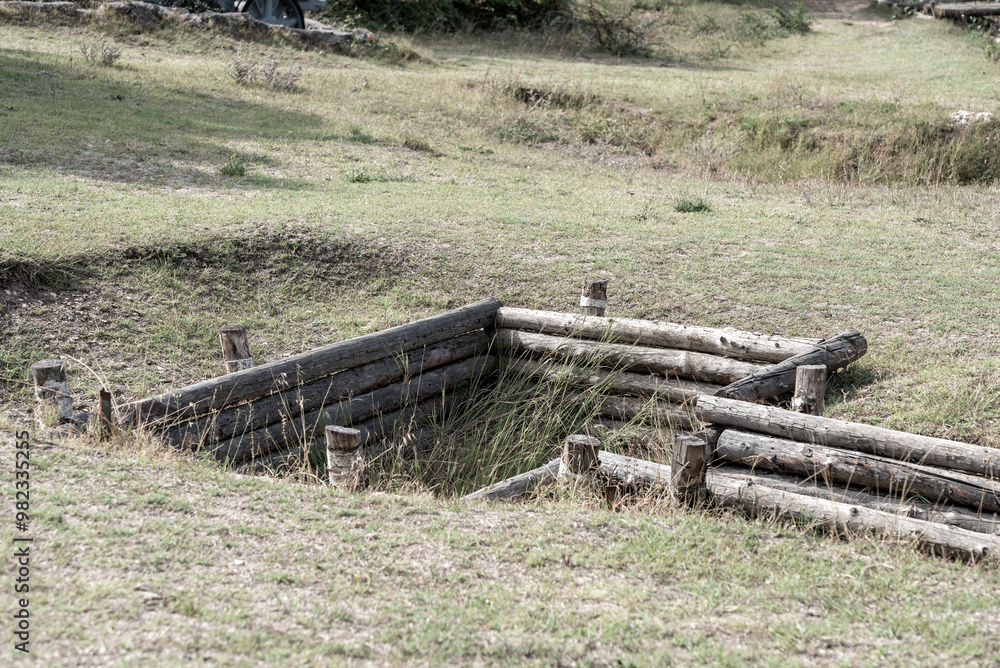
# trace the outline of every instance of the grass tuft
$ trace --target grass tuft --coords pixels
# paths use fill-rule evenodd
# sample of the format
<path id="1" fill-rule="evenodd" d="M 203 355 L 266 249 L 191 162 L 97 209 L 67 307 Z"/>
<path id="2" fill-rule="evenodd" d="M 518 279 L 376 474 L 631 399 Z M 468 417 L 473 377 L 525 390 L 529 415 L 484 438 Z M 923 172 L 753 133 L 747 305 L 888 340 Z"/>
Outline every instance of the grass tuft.
<path id="1" fill-rule="evenodd" d="M 113 44 L 109 43 L 104 39 L 96 37 L 94 39 L 81 45 L 80 50 L 83 57 L 88 63 L 111 67 L 117 63 L 121 56 L 121 48 Z"/>
<path id="2" fill-rule="evenodd" d="M 244 158 L 237 154 L 232 154 L 224 166 L 222 166 L 219 171 L 223 176 L 232 177 L 245 177 L 247 174 L 247 162 Z"/>
<path id="3" fill-rule="evenodd" d="M 708 201 L 703 197 L 679 197 L 674 200 L 673 205 L 674 210 L 681 213 L 691 213 L 710 212 L 712 209 Z"/>

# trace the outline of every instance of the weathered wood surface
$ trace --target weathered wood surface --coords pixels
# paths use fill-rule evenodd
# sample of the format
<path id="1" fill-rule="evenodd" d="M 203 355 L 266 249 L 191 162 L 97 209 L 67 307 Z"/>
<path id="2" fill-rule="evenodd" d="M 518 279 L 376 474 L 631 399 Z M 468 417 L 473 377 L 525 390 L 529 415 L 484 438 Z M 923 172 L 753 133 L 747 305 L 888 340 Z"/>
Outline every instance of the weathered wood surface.
<path id="1" fill-rule="evenodd" d="M 873 454 L 888 458 L 968 472 L 992 478 L 1000 478 L 1000 450 L 937 438 L 912 434 L 824 417 L 812 416 L 763 405 L 743 402 L 715 396 L 701 396 L 694 408 L 694 412 L 703 422 L 740 428 L 807 443 L 813 443 Z"/>
<path id="2" fill-rule="evenodd" d="M 381 414 L 356 426 L 362 433 L 367 459 L 371 461 L 387 454 L 392 450 L 396 449 L 394 445 L 398 440 L 416 431 L 421 431 L 422 427 L 437 416 L 447 412 L 468 398 L 468 393 L 462 390 L 452 390 L 447 393 L 398 410 Z"/>
<path id="3" fill-rule="evenodd" d="M 254 365 L 250 352 L 246 328 L 241 324 L 227 324 L 219 329 L 220 343 L 226 372 L 229 373 L 253 367 Z"/>
<path id="4" fill-rule="evenodd" d="M 701 501 L 706 475 L 706 438 L 692 435 L 678 435 L 674 439 L 672 465 L 672 487 L 676 498 L 683 503 L 690 505 L 696 505 Z"/>
<path id="5" fill-rule="evenodd" d="M 808 352 L 800 354 L 734 381 L 729 385 L 718 391 L 718 395 L 745 401 L 752 401 L 774 397 L 790 391 L 794 388 L 797 366 L 823 364 L 830 374 L 860 358 L 867 352 L 867 341 L 860 333 L 853 331 L 841 334 L 821 342 Z"/>
<path id="6" fill-rule="evenodd" d="M 935 504 L 909 499 L 892 498 L 817 480 L 813 478 L 804 480 L 784 474 L 758 471 L 751 472 L 741 467 L 723 465 L 712 469 L 713 474 L 741 480 L 748 480 L 754 483 L 775 489 L 850 504 L 860 505 L 882 511 L 958 527 L 982 533 L 1000 534 L 1000 514 L 985 515 L 966 508 L 949 504 Z"/>
<path id="7" fill-rule="evenodd" d="M 791 404 L 791 409 L 796 412 L 819 416 L 823 414 L 825 406 L 825 397 L 827 370 L 824 365 L 804 365 L 796 369 L 794 392 Z"/>
<path id="8" fill-rule="evenodd" d="M 699 381 L 726 384 L 767 368 L 759 364 L 690 351 L 665 349 L 581 340 L 502 328 L 496 332 L 496 340 L 501 349 L 530 353 L 564 359 L 578 359 L 590 361 L 621 370 L 637 370 L 668 376 L 680 376 Z"/>
<path id="9" fill-rule="evenodd" d="M 475 501 L 507 501 L 517 499 L 531 494 L 545 486 L 556 482 L 560 473 L 562 462 L 562 458 L 557 458 L 540 467 L 478 490 L 461 498 L 460 501 L 466 502 Z"/>
<path id="10" fill-rule="evenodd" d="M 113 405 L 111 392 L 103 388 L 99 389 L 99 405 L 100 409 L 99 422 L 99 434 L 100 440 L 105 441 L 110 439 L 113 434 Z"/>
<path id="11" fill-rule="evenodd" d="M 394 411 L 407 403 L 422 401 L 468 380 L 478 373 L 487 373 L 496 366 L 495 356 L 471 358 L 424 373 L 418 378 L 397 383 L 341 402 L 336 405 L 311 411 L 286 421 L 239 435 L 221 442 L 203 446 L 202 452 L 211 453 L 217 460 L 237 464 L 250 457 L 256 457 L 282 447 L 288 443 L 302 442 L 314 437 L 317 425 L 321 423 L 348 426 L 370 419 L 380 412 Z"/>
<path id="12" fill-rule="evenodd" d="M 545 334 L 567 336 L 633 345 L 640 345 L 679 349 L 752 361 L 779 362 L 799 354 L 811 351 L 821 339 L 795 338 L 760 334 L 732 329 L 720 329 L 687 326 L 659 321 L 621 318 L 607 318 L 506 307 L 502 307 L 497 311 L 496 328 L 518 329 Z"/>
<path id="13" fill-rule="evenodd" d="M 164 441 L 177 446 L 202 447 L 211 442 L 223 440 L 287 420 L 292 416 L 338 402 L 345 396 L 362 394 L 398 381 L 406 375 L 415 376 L 443 365 L 468 358 L 486 351 L 489 346 L 489 339 L 483 331 L 477 331 L 402 354 L 395 355 L 367 364 L 339 372 L 331 376 L 250 402 L 236 406 L 187 422 L 172 426 L 163 432 Z"/>
<path id="14" fill-rule="evenodd" d="M 902 539 L 909 539 L 934 553 L 974 560 L 996 557 L 1000 552 L 1000 537 L 838 502 L 775 489 L 751 482 L 714 474 L 709 470 L 706 483 L 712 499 L 721 505 L 740 509 L 753 515 L 766 515 L 799 522 L 809 522 L 828 529 L 852 533 L 873 532 Z M 601 451 L 599 457 L 602 473 L 626 484 L 641 484 L 667 491 L 671 477 L 671 467 Z"/>
<path id="15" fill-rule="evenodd" d="M 594 437 L 585 435 L 571 435 L 566 438 L 563 445 L 561 459 L 560 478 L 567 479 L 577 479 L 588 474 L 597 468 L 597 455 L 600 445 L 600 440 Z"/>
<path id="16" fill-rule="evenodd" d="M 324 409 L 325 418 L 328 423 L 345 425 L 364 421 L 380 413 L 393 410 L 401 406 L 420 401 L 433 396 L 448 388 L 467 381 L 477 376 L 491 373 L 496 367 L 496 358 L 492 356 L 474 357 L 426 372 L 418 377 L 361 395 L 345 399 Z"/>
<path id="17" fill-rule="evenodd" d="M 938 19 L 989 16 L 1000 15 L 1000 3 L 992 2 L 968 2 L 966 3 L 953 3 L 935 4 L 931 5 L 931 12 L 934 17 Z"/>
<path id="18" fill-rule="evenodd" d="M 353 491 L 364 485 L 361 457 L 361 432 L 356 429 L 342 427 L 335 425 L 329 425 L 325 427 L 327 463 L 327 471 L 329 483 L 333 486 L 346 491 Z"/>
<path id="19" fill-rule="evenodd" d="M 551 381 L 566 382 L 586 387 L 597 387 L 608 392 L 658 398 L 677 403 L 682 403 L 696 398 L 702 394 L 711 394 L 722 388 L 719 385 L 674 378 L 624 372 L 582 368 L 550 360 L 538 360 L 520 359 L 511 361 L 510 368 L 526 375 Z"/>
<path id="20" fill-rule="evenodd" d="M 51 417 L 53 422 L 60 424 L 72 421 L 73 417 L 73 401 L 62 361 L 57 359 L 41 360 L 31 365 L 30 369 L 35 389 L 35 395 L 40 405 L 39 420 L 43 427 L 55 426 L 45 422 Z"/>
<path id="21" fill-rule="evenodd" d="M 688 408 L 679 404 L 628 397 L 608 396 L 603 398 L 597 414 L 604 417 L 619 420 L 630 421 L 637 420 L 672 429 L 700 429 L 700 423 Z"/>
<path id="22" fill-rule="evenodd" d="M 759 469 L 779 471 L 846 485 L 855 485 L 905 497 L 910 494 L 916 494 L 932 502 L 948 501 L 978 510 L 994 513 L 1000 512 L 1000 483 L 980 477 L 838 448 L 801 443 L 786 439 L 733 429 L 726 429 L 719 438 L 714 455 L 716 459 Z"/>
<path id="23" fill-rule="evenodd" d="M 412 406 L 378 416 L 355 427 L 361 434 L 361 445 L 364 449 L 366 460 L 370 462 L 385 454 L 391 449 L 389 442 L 398 433 L 409 433 L 412 429 L 424 424 L 427 418 L 449 408 L 455 400 L 455 393 L 450 393 L 445 397 L 439 396 Z M 279 448 L 261 456 L 248 459 L 236 467 L 237 472 L 250 473 L 282 473 L 302 462 L 303 450 L 301 443 L 288 447 Z M 325 453 L 325 444 L 321 444 L 319 439 L 313 439 L 308 442 L 310 456 L 319 456 Z"/>
<path id="24" fill-rule="evenodd" d="M 582 315 L 587 316 L 604 316 L 607 303 L 607 288 L 608 280 L 586 280 L 582 292 L 580 305 Z"/>
<path id="25" fill-rule="evenodd" d="M 494 299 L 488 299 L 452 311 L 389 329 L 334 344 L 171 391 L 127 405 L 119 414 L 122 422 L 146 425 L 190 418 L 327 376 L 335 372 L 369 363 L 398 353 L 407 352 L 492 325 L 501 302 Z"/>

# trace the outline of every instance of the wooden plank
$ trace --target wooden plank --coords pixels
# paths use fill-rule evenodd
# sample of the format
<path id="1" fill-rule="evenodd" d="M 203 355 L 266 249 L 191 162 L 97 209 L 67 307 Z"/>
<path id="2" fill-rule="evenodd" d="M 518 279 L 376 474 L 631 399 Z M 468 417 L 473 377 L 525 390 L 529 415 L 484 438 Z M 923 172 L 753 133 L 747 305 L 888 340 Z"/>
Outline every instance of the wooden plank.
<path id="1" fill-rule="evenodd" d="M 698 381 L 726 384 L 767 368 L 760 364 L 683 350 L 675 350 L 581 340 L 502 328 L 496 332 L 496 340 L 500 348 L 517 352 L 525 352 L 557 358 L 579 360 L 622 370 L 636 370 L 668 376 L 679 376 Z"/>
<path id="2" fill-rule="evenodd" d="M 709 471 L 706 482 L 711 498 L 721 506 L 738 508 L 752 515 L 765 515 L 798 522 L 803 522 L 850 534 L 871 532 L 896 538 L 914 540 L 917 544 L 934 553 L 973 560 L 996 559 L 1000 552 L 1000 537 L 907 517 L 854 505 L 778 490 L 744 480 L 738 480 L 715 474 Z M 630 485 L 641 484 L 668 491 L 672 467 L 600 451 L 599 456 L 602 473 Z"/>
<path id="3" fill-rule="evenodd" d="M 797 338 L 761 334 L 726 328 L 722 329 L 687 326 L 660 321 L 620 318 L 609 318 L 505 307 L 497 311 L 496 328 L 519 329 L 537 333 L 574 337 L 632 345 L 640 345 L 679 349 L 752 361 L 779 362 L 812 349 L 821 339 Z"/>
<path id="4" fill-rule="evenodd" d="M 995 513 L 1000 512 L 1000 484 L 982 477 L 852 451 L 812 444 L 805 444 L 786 439 L 728 428 L 720 435 L 714 455 L 716 459 L 757 469 L 772 470 L 803 476 L 815 476 L 822 480 L 847 485 L 855 485 L 902 496 L 916 494 L 934 503 L 945 500 L 977 510 Z"/>
<path id="5" fill-rule="evenodd" d="M 287 420 L 293 416 L 339 402 L 343 397 L 365 393 L 400 380 L 406 375 L 415 376 L 427 371 L 486 352 L 489 347 L 489 338 L 480 330 L 406 353 L 395 355 L 364 365 L 342 371 L 322 379 L 240 405 L 224 409 L 216 413 L 172 426 L 163 432 L 163 439 L 172 445 L 196 448 Z"/>
<path id="6" fill-rule="evenodd" d="M 912 434 L 824 417 L 806 415 L 773 407 L 733 400 L 715 396 L 701 396 L 693 411 L 703 422 L 740 428 L 807 443 L 814 443 L 872 454 L 894 459 L 973 473 L 996 479 L 1000 477 L 1000 450 L 937 438 Z"/>
<path id="7" fill-rule="evenodd" d="M 718 391 L 717 395 L 745 401 L 752 401 L 775 397 L 790 391 L 794 388 L 796 371 L 799 366 L 810 365 L 824 365 L 830 373 L 859 359 L 867 352 L 867 341 L 860 333 L 853 331 L 844 333 L 823 341 L 809 351 L 792 357 L 765 369 L 755 372 L 735 381 Z"/>
<path id="8" fill-rule="evenodd" d="M 397 353 L 406 352 L 492 325 L 501 302 L 494 299 L 488 299 L 443 314 L 323 347 L 283 359 L 184 387 L 126 405 L 118 416 L 123 423 L 149 425 L 190 418 L 327 376 L 335 372 L 369 363 Z"/>

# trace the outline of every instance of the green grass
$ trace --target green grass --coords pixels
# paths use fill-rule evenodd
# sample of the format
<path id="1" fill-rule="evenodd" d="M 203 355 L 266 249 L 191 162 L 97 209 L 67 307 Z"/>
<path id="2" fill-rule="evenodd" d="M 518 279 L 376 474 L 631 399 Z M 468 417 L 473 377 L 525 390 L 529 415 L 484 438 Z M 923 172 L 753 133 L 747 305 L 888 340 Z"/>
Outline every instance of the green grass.
<path id="1" fill-rule="evenodd" d="M 259 662 L 362 659 L 395 665 L 485 662 L 495 665 L 551 665 L 559 662 L 598 665 L 866 663 L 939 664 L 942 660 L 982 666 L 997 661 L 999 648 L 983 617 L 994 611 L 995 570 L 927 558 L 904 545 L 862 538 L 848 542 L 762 521 L 686 512 L 656 504 L 616 513 L 567 499 L 530 507 L 469 507 L 435 502 L 424 496 L 348 495 L 326 488 L 238 478 L 220 469 L 184 460 L 153 460 L 114 450 L 111 458 L 88 444 L 34 452 L 35 531 L 40 561 L 32 658 L 46 665 L 73 665 L 94 646 L 111 663 L 154 654 L 161 665 L 188 661 Z M 150 488 L 183 502 L 195 512 L 150 503 Z M 112 490 L 100 480 L 122 479 Z"/>
<path id="2" fill-rule="evenodd" d="M 419 60 L 304 51 L 277 40 L 245 43 L 217 33 L 0 22 L 0 379 L 3 422 L 32 422 L 28 364 L 55 355 L 68 360 L 78 410 L 93 408 L 100 377 L 123 401 L 220 374 L 217 328 L 228 321 L 246 324 L 254 359 L 264 362 L 494 295 L 510 305 L 572 311 L 583 277 L 609 278 L 609 314 L 809 336 L 859 329 L 869 338 L 870 355 L 830 384 L 828 415 L 990 445 L 1000 444 L 997 400 L 1000 281 L 996 187 L 990 180 L 995 126 L 943 131 L 953 110 L 996 111 L 997 64 L 985 56 L 983 44 L 939 21 L 858 22 L 819 18 L 808 34 L 737 40 L 744 5 L 713 3 L 714 29 L 702 4 L 673 5 L 671 57 L 620 59 L 580 47 L 577 35 L 511 33 L 410 38 Z M 45 537 L 38 641 L 51 663 L 78 664 L 76 652 L 107 645 L 112 661 L 155 656 L 170 664 L 205 656 L 219 662 L 354 658 L 380 662 L 636 665 L 711 663 L 996 663 L 994 570 L 925 558 L 905 546 L 866 538 L 850 543 L 768 523 L 682 511 L 654 504 L 619 515 L 558 497 L 526 508 L 468 509 L 420 495 L 345 497 L 327 489 L 237 478 L 202 463 L 160 462 L 124 452 L 99 457 L 72 446 L 40 454 L 39 534 Z M 559 436 L 586 412 L 553 413 L 546 397 L 496 396 L 523 402 L 524 411 L 469 417 L 463 443 L 484 443 L 483 463 L 441 449 L 405 479 L 410 489 L 453 494 L 555 455 Z M 235 83 L 225 69 L 241 44 L 253 57 L 304 70 L 294 94 Z M 78 54 L 97 37 L 112 39 L 122 55 L 112 67 L 89 64 Z M 675 203 L 698 198 L 711 205 L 710 216 L 677 211 Z M 246 174 L 221 174 L 233 155 Z M 125 620 L 127 629 L 110 637 L 101 630 Z"/>

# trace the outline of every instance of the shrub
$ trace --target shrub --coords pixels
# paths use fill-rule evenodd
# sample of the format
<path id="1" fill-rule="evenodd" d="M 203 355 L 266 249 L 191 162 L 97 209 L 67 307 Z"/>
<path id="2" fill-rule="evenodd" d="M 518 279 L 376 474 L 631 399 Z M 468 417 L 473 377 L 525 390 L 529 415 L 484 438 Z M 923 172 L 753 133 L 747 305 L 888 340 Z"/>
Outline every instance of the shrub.
<path id="1" fill-rule="evenodd" d="M 368 28 L 407 32 L 452 32 L 469 29 L 490 30 L 513 28 L 539 28 L 559 21 L 568 22 L 572 16 L 572 0 L 446 0 L 411 2 L 396 0 L 331 0 L 324 16 L 352 25 L 363 25 Z"/>
<path id="2" fill-rule="evenodd" d="M 805 17 L 805 10 L 801 2 L 791 10 L 785 8 L 777 5 L 772 11 L 774 17 L 779 28 L 791 33 L 806 33 L 811 30 L 810 23 Z"/>
<path id="3" fill-rule="evenodd" d="M 602 50 L 615 56 L 648 55 L 651 50 L 647 41 L 647 34 L 659 21 L 662 16 L 661 12 L 632 8 L 626 14 L 613 15 L 605 4 L 589 0 L 586 9 L 587 19 L 593 34 L 594 39 Z"/>

